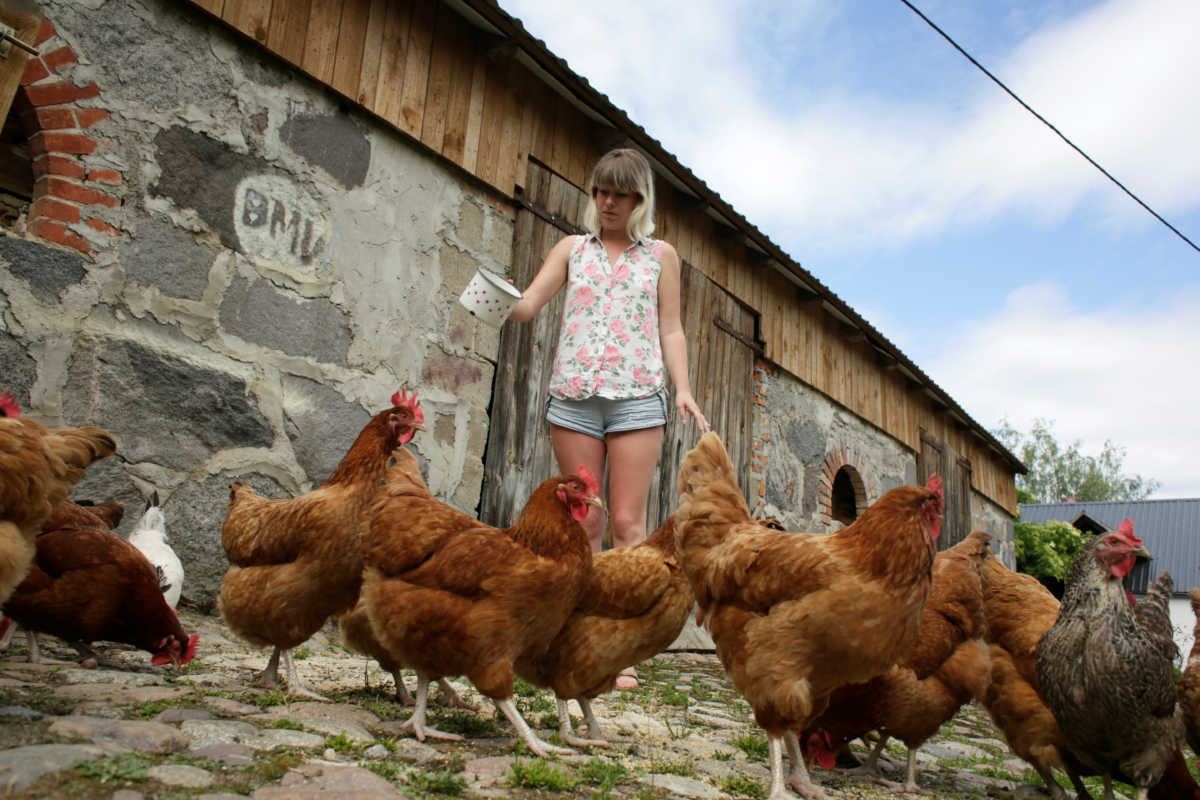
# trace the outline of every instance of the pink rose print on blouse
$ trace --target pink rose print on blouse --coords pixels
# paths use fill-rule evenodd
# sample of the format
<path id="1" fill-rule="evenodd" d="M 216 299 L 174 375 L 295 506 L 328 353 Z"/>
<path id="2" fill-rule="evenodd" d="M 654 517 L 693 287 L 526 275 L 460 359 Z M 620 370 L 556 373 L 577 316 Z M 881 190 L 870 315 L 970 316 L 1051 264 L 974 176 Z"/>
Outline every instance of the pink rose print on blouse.
<path id="1" fill-rule="evenodd" d="M 644 281 L 642 284 L 642 288 L 645 293 L 649 296 L 653 296 L 656 292 L 656 288 L 652 282 L 648 281 Z"/>
<path id="2" fill-rule="evenodd" d="M 622 344 L 628 344 L 632 338 L 627 331 L 625 322 L 619 319 L 617 320 L 613 320 L 610 326 L 611 331 L 618 339 Z"/>
<path id="3" fill-rule="evenodd" d="M 663 243 L 659 242 L 653 247 L 652 254 L 655 260 L 661 262 L 663 255 L 664 251 L 664 247 Z"/>
<path id="4" fill-rule="evenodd" d="M 628 264 L 623 261 L 612 273 L 611 280 L 612 284 L 621 283 L 628 281 L 631 275 L 631 271 Z"/>
<path id="5" fill-rule="evenodd" d="M 611 314 L 612 303 L 604 303 L 603 306 L 603 313 L 606 317 Z"/>
<path id="6" fill-rule="evenodd" d="M 599 280 L 602 276 L 602 272 L 598 264 L 592 262 L 585 267 L 584 271 L 586 275 L 594 280 Z"/>
<path id="7" fill-rule="evenodd" d="M 643 366 L 638 366 L 634 368 L 632 375 L 634 381 L 640 385 L 646 385 L 651 384 L 655 381 L 653 377 Z"/>
<path id="8" fill-rule="evenodd" d="M 572 322 L 568 324 L 566 329 L 566 333 L 571 336 L 575 335 L 578 331 L 580 326 L 578 322 Z"/>
<path id="9" fill-rule="evenodd" d="M 583 394 L 585 390 L 584 379 L 577 375 L 572 377 L 568 380 L 565 388 L 568 395 L 577 397 Z"/>
<path id="10" fill-rule="evenodd" d="M 600 366 L 605 369 L 614 369 L 620 363 L 621 359 L 620 351 L 615 347 L 611 345 L 605 347 L 604 353 L 600 358 Z"/>
<path id="11" fill-rule="evenodd" d="M 648 317 L 643 320 L 640 327 L 643 334 L 647 339 L 653 339 L 655 335 L 655 320 L 648 316 Z"/>
<path id="12" fill-rule="evenodd" d="M 581 366 L 588 370 L 592 369 L 595 364 L 595 361 L 588 351 L 586 347 L 580 347 L 575 356 L 575 358 Z"/>
<path id="13" fill-rule="evenodd" d="M 584 286 L 577 290 L 571 298 L 568 305 L 571 307 L 584 307 L 593 305 L 598 300 L 595 292 L 589 287 Z"/>

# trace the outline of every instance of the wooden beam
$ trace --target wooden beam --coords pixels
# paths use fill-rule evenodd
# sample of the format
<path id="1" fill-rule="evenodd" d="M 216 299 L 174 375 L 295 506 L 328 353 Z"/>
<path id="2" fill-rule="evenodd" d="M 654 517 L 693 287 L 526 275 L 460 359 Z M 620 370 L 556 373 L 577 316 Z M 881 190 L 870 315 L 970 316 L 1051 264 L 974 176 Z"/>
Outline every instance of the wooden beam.
<path id="1" fill-rule="evenodd" d="M 841 323 L 840 328 L 841 334 L 848 342 L 855 343 L 861 342 L 866 340 L 866 333 L 854 325 L 847 323 Z"/>
<path id="2" fill-rule="evenodd" d="M 893 356 L 881 350 L 876 349 L 876 362 L 878 366 L 887 371 L 892 371 L 898 369 L 899 365 L 899 360 Z"/>

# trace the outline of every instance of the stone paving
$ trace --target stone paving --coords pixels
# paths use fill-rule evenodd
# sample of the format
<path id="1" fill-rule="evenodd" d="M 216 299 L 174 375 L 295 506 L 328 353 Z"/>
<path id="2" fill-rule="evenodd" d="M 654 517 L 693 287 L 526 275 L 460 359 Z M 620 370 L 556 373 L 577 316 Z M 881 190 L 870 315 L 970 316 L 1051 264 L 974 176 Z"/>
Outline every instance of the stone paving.
<path id="1" fill-rule="evenodd" d="M 297 651 L 297 667 L 308 686 L 336 702 L 289 701 L 282 692 L 247 688 L 245 682 L 265 664 L 267 654 L 236 640 L 218 618 L 181 611 L 185 629 L 200 636 L 199 656 L 181 672 L 149 665 L 149 653 L 101 645 L 98 669 L 27 663 L 22 632 L 0 657 L 0 795 L 22 798 L 199 798 L 217 800 L 249 796 L 257 800 L 366 798 L 629 798 L 647 800 L 765 797 L 769 781 L 765 736 L 711 654 L 665 653 L 639 666 L 641 686 L 601 697 L 592 705 L 613 746 L 546 761 L 522 753 L 510 725 L 464 681 L 453 682 L 465 699 L 479 705 L 476 712 L 431 705 L 431 725 L 465 735 L 462 742 L 418 741 L 398 729 L 409 714 L 394 698 L 391 677 L 363 657 L 341 648 L 333 623 Z M 1033 771 L 1010 753 L 985 715 L 970 706 L 925 745 L 919 757 L 919 784 L 925 793 L 941 797 L 1045 797 Z M 834 799 L 908 796 L 903 791 L 818 768 L 813 775 Z M 552 695 L 518 684 L 517 706 L 543 738 L 552 739 L 558 721 Z M 53 637 L 41 637 L 43 655 L 66 660 L 75 652 Z M 903 780 L 904 747 L 888 748 L 896 763 L 889 776 Z"/>

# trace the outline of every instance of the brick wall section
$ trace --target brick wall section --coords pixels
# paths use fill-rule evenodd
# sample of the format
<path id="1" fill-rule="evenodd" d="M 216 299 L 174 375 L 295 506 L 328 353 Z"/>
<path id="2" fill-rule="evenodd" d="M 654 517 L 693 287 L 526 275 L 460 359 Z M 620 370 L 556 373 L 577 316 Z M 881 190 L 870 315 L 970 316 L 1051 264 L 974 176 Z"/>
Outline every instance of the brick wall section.
<path id="1" fill-rule="evenodd" d="M 90 255 L 97 244 L 120 233 L 119 229 L 104 221 L 99 211 L 120 207 L 121 175 L 111 170 L 89 168 L 85 159 L 103 145 L 90 128 L 110 115 L 106 109 L 90 106 L 80 106 L 78 102 L 97 98 L 101 92 L 95 83 L 79 86 L 61 76 L 60 71 L 77 62 L 76 54 L 57 34 L 53 25 L 44 19 L 36 43 L 42 55 L 29 59 L 21 80 L 22 89 L 31 107 L 24 120 L 29 140 L 35 182 L 32 202 L 27 215 L 28 231 L 41 238 Z"/>

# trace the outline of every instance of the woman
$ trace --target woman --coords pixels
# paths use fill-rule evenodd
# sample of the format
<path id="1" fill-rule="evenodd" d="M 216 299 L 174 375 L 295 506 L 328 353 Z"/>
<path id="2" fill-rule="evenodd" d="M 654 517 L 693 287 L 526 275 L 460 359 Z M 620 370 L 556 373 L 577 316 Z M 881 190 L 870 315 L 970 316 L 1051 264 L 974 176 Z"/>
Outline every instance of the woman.
<path id="1" fill-rule="evenodd" d="M 603 155 L 593 171 L 584 223 L 590 234 L 563 237 L 555 246 L 508 318 L 528 322 L 564 285 L 568 288 L 562 326 L 549 388 L 547 412 L 553 446 L 560 471 L 574 473 L 581 465 L 601 477 L 608 466 L 608 505 L 615 546 L 632 546 L 645 538 L 648 494 L 664 438 L 667 407 L 664 367 L 675 387 L 674 403 L 682 421 L 690 413 L 703 433 L 710 428 L 692 395 L 688 375 L 686 340 L 680 320 L 680 262 L 671 244 L 649 238 L 654 228 L 653 176 L 648 161 L 636 150 L 621 148 Z M 584 523 L 594 551 L 600 551 L 604 528 L 603 514 L 593 507 Z"/>

